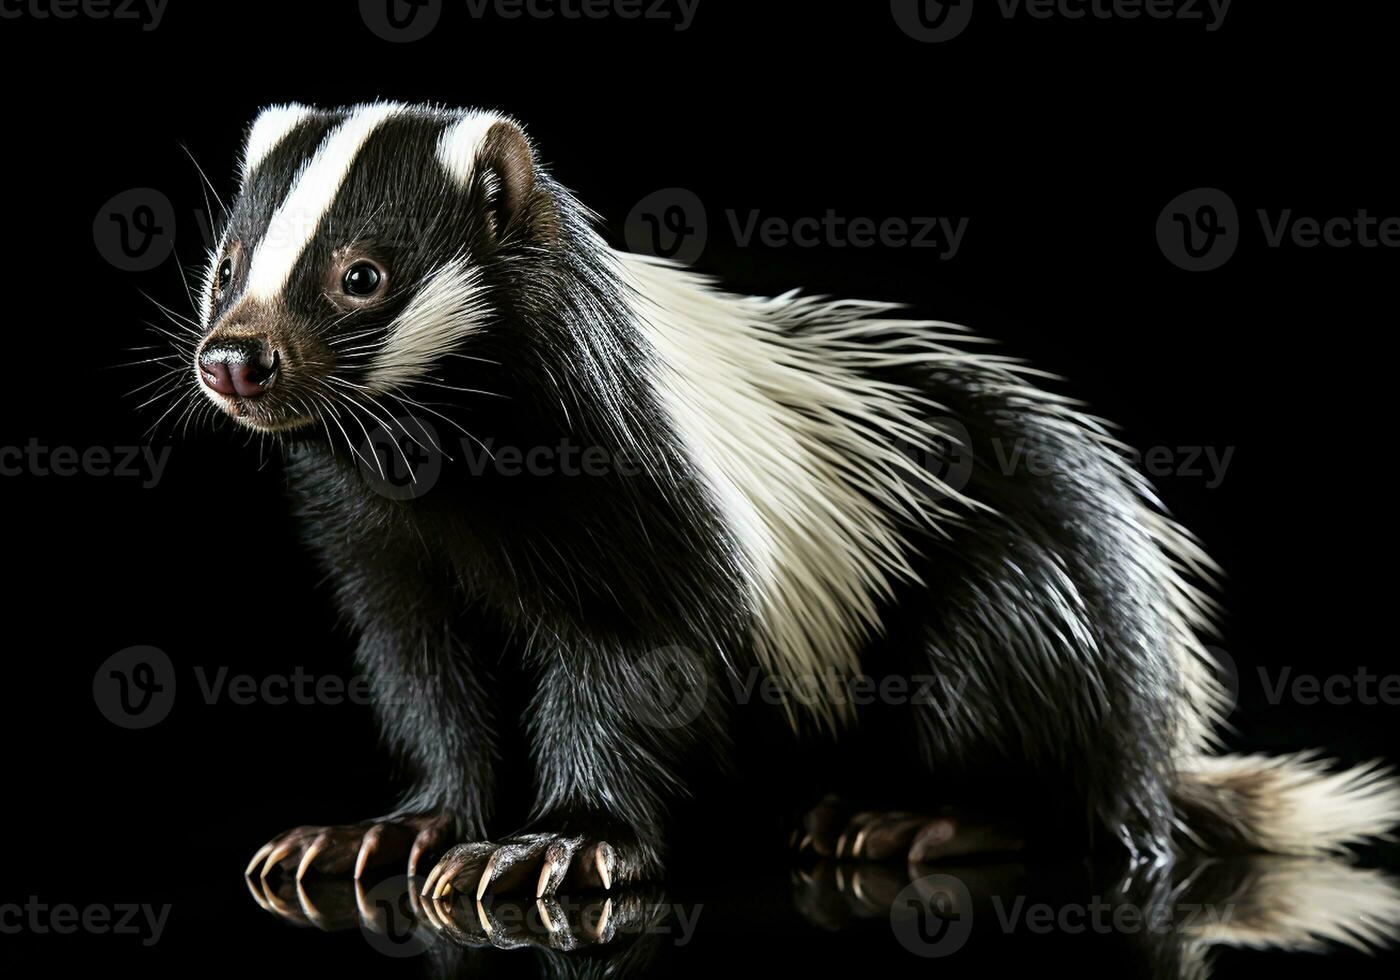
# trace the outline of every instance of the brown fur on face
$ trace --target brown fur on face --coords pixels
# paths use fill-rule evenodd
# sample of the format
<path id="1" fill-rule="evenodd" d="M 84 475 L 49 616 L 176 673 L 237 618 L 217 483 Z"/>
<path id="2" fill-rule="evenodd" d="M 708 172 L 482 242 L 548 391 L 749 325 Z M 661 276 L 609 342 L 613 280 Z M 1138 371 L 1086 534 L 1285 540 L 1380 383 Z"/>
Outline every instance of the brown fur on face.
<path id="1" fill-rule="evenodd" d="M 317 330 L 283 306 L 245 298 L 218 318 L 197 349 L 194 364 L 197 384 L 201 357 L 205 351 L 234 340 L 258 340 L 271 352 L 275 352 L 278 365 L 276 379 L 266 392 L 254 399 L 223 396 L 199 385 L 215 403 L 234 419 L 252 428 L 271 431 L 299 428 L 313 423 L 317 398 L 316 389 L 325 384 L 333 364 L 333 354 Z"/>

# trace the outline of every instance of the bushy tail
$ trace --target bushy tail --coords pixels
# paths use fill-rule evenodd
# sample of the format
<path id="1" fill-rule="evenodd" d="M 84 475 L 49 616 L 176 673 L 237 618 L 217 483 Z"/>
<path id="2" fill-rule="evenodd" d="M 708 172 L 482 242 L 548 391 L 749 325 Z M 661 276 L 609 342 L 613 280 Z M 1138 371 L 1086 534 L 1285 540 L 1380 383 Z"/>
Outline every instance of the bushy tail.
<path id="1" fill-rule="evenodd" d="M 1400 781 L 1392 770 L 1377 761 L 1345 770 L 1311 751 L 1289 755 L 1232 755 L 1196 757 L 1179 769 L 1174 799 L 1182 845 L 1217 853 L 1262 852 L 1306 856 L 1348 853 L 1350 846 L 1388 836 L 1400 821 Z"/>

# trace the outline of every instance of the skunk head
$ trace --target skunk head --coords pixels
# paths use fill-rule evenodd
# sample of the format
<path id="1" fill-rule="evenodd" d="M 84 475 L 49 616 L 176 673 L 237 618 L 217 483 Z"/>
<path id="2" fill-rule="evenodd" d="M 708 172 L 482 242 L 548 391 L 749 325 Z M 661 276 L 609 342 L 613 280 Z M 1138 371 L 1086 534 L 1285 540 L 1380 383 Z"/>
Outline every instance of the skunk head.
<path id="1" fill-rule="evenodd" d="M 383 424 L 422 402 L 425 390 L 451 388 L 454 403 L 491 390 L 491 353 L 501 354 L 502 332 L 487 328 L 526 301 L 532 284 L 547 276 L 553 197 L 537 173 L 532 147 L 517 124 L 493 113 L 374 103 L 332 112 L 291 104 L 266 109 L 250 128 L 241 165 L 241 186 L 219 243 L 209 258 L 201 300 L 201 332 L 192 367 L 196 386 L 213 404 L 247 427 L 266 432 L 354 433 L 371 418 Z"/>

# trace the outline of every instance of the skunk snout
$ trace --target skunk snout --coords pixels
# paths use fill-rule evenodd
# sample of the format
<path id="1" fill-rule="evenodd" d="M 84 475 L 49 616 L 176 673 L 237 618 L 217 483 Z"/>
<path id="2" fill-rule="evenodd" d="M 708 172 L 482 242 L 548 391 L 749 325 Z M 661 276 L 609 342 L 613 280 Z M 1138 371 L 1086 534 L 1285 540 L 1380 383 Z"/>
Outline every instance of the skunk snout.
<path id="1" fill-rule="evenodd" d="M 275 380 L 279 363 L 279 355 L 260 338 L 244 337 L 217 340 L 208 344 L 199 356 L 200 376 L 203 383 L 215 392 L 228 397 L 256 398 L 270 388 Z"/>

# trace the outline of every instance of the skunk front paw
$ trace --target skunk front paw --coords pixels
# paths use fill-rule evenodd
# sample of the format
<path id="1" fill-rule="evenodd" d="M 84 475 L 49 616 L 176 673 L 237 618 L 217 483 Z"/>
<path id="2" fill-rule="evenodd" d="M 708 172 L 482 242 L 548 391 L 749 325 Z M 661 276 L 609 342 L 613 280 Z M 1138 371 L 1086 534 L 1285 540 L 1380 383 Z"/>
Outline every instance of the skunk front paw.
<path id="1" fill-rule="evenodd" d="M 525 892 L 541 899 L 568 890 L 609 890 L 617 885 L 634 883 L 656 872 L 655 859 L 626 833 L 588 835 L 536 832 L 514 835 L 499 842 L 462 843 L 448 851 L 430 874 L 422 893 L 425 898 L 442 899 L 459 892 L 478 900 L 488 894 L 516 894 Z"/>

